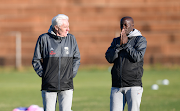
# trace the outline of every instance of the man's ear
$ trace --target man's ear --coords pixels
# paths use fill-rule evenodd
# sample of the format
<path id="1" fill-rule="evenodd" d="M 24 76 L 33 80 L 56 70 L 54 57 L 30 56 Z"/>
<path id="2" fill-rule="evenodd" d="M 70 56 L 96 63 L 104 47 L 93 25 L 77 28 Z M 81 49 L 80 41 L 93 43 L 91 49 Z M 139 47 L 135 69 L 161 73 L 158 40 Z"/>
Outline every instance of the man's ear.
<path id="1" fill-rule="evenodd" d="M 54 28 L 57 32 L 58 29 L 58 26 L 56 25 L 55 24 Z"/>
<path id="2" fill-rule="evenodd" d="M 133 29 L 134 28 L 134 24 L 132 24 Z"/>

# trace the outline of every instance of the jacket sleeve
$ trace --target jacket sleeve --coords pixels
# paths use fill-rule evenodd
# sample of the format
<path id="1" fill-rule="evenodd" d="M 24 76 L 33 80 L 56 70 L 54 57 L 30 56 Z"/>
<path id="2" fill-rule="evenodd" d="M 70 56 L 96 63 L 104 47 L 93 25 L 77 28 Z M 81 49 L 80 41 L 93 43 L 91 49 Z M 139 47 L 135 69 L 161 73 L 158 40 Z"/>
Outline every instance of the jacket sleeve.
<path id="1" fill-rule="evenodd" d="M 114 63 L 114 60 L 119 57 L 118 56 L 119 51 L 123 49 L 121 46 L 120 48 L 120 46 L 117 42 L 117 40 L 121 41 L 120 40 L 119 38 L 114 38 L 112 43 L 111 44 L 111 45 L 108 49 L 105 54 L 106 60 L 110 63 Z"/>
<path id="2" fill-rule="evenodd" d="M 76 41 L 75 39 L 75 43 L 74 46 L 75 44 L 74 48 L 73 59 L 73 77 L 75 77 L 77 73 L 78 69 L 80 65 L 80 54 L 78 46 Z"/>
<path id="3" fill-rule="evenodd" d="M 32 61 L 32 65 L 36 73 L 41 77 L 42 77 L 43 72 L 42 61 L 41 63 L 42 55 L 41 57 L 42 53 L 41 55 L 42 51 L 41 44 L 42 46 L 41 41 L 40 37 L 39 37 L 36 44 L 34 52 L 34 55 Z"/>
<path id="4" fill-rule="evenodd" d="M 136 42 L 135 40 L 136 44 L 135 47 L 131 46 L 132 45 L 128 42 L 129 43 L 125 44 L 121 47 L 123 47 L 124 50 L 125 48 L 126 52 L 128 52 L 131 57 L 134 61 L 134 62 L 138 62 L 143 59 L 146 49 L 147 45 L 147 42 L 145 37 L 142 36 L 140 37 L 139 38 Z"/>

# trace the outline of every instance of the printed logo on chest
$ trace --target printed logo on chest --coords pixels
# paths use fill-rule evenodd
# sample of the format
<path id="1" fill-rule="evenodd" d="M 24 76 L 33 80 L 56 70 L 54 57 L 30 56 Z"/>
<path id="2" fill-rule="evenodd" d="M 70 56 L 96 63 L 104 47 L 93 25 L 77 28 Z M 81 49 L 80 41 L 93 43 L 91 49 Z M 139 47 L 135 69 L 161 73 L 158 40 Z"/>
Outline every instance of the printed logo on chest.
<path id="1" fill-rule="evenodd" d="M 57 53 L 55 53 L 53 48 L 51 48 L 50 51 L 50 55 L 55 55 Z"/>

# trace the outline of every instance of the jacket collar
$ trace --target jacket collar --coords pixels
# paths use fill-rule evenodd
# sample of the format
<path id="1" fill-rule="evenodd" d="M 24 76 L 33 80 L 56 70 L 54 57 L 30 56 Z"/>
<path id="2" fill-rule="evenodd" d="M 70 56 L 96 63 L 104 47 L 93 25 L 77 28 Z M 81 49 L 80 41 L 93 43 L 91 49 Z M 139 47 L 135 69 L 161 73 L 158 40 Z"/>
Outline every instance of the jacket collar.
<path id="1" fill-rule="evenodd" d="M 128 38 L 131 38 L 137 36 L 142 36 L 141 32 L 139 30 L 135 29 L 129 33 Z"/>

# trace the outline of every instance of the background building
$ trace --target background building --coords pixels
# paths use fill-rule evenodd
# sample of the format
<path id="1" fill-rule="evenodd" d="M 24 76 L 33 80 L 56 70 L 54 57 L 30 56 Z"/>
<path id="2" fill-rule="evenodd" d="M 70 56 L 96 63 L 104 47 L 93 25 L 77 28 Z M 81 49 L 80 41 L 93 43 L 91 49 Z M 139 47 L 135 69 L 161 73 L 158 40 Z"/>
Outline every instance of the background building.
<path id="1" fill-rule="evenodd" d="M 141 31 L 143 36 L 147 39 L 148 43 L 147 50 L 145 56 L 145 64 L 153 64 L 157 63 L 168 64 L 180 64 L 180 0 L 111 0 L 0 0 L 0 66 L 12 66 L 20 64 L 24 66 L 30 66 L 33 55 L 34 49 L 38 36 L 47 32 L 51 23 L 51 19 L 58 14 L 62 13 L 68 15 L 70 19 L 70 32 L 76 37 L 81 54 L 81 64 L 108 64 L 105 58 L 105 53 L 107 49 L 110 45 L 114 37 L 119 36 L 120 32 L 119 23 L 120 19 L 124 16 L 130 16 L 134 18 L 135 24 L 135 28 Z M 18 39 L 22 42 L 16 43 L 16 38 L 22 37 Z M 16 48 L 20 47 L 20 51 L 16 50 Z"/>

